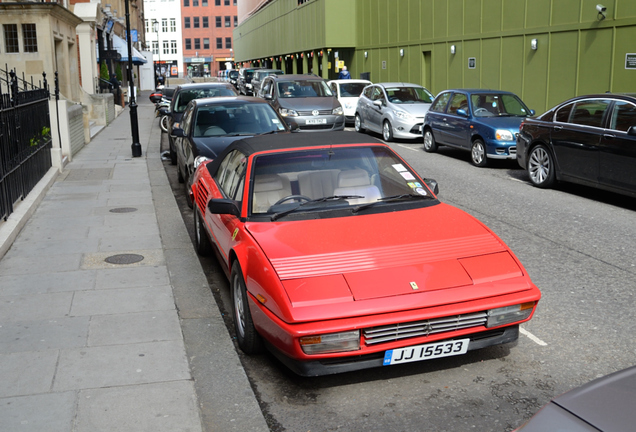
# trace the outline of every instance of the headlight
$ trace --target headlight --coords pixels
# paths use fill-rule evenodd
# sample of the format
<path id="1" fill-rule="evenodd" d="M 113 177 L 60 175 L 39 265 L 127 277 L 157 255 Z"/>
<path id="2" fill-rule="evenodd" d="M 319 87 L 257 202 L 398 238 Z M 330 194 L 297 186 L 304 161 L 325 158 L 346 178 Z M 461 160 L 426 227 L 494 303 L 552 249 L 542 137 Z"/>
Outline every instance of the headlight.
<path id="1" fill-rule="evenodd" d="M 335 115 L 343 115 L 343 112 L 342 107 L 338 107 L 334 109 L 333 108 L 332 114 Z"/>
<path id="2" fill-rule="evenodd" d="M 345 332 L 301 337 L 300 342 L 301 347 L 305 354 L 318 354 L 351 351 L 355 351 L 360 349 L 360 334 L 359 330 Z"/>
<path id="3" fill-rule="evenodd" d="M 537 302 L 529 302 L 510 306 L 488 310 L 488 317 L 486 326 L 487 328 L 496 327 L 527 319 L 531 314 Z"/>
<path id="4" fill-rule="evenodd" d="M 194 159 L 193 166 L 195 170 L 196 170 L 198 166 L 202 163 L 211 159 L 208 158 L 204 156 L 198 156 Z"/>
<path id="5" fill-rule="evenodd" d="M 400 110 L 393 110 L 393 111 L 396 116 L 397 117 L 403 120 L 411 120 L 412 118 L 412 116 L 408 113 L 404 111 Z"/>
<path id="6" fill-rule="evenodd" d="M 514 140 L 513 135 L 510 131 L 506 130 L 496 130 L 495 135 L 496 139 L 500 141 L 510 141 Z"/>
<path id="7" fill-rule="evenodd" d="M 298 116 L 298 115 L 297 111 L 291 109 L 279 108 L 279 113 L 284 117 L 294 117 Z"/>

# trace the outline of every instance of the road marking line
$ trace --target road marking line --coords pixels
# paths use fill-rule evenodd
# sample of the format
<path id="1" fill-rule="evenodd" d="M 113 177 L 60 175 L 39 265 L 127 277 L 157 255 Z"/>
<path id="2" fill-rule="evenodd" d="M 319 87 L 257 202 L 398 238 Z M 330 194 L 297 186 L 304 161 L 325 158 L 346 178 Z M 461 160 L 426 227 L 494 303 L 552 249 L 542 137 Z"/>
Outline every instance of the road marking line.
<path id="1" fill-rule="evenodd" d="M 412 147 L 401 144 L 397 144 L 398 146 L 414 151 L 419 151 L 416 149 L 412 148 Z"/>
<path id="2" fill-rule="evenodd" d="M 527 182 L 523 180 L 510 177 L 508 179 L 512 181 L 514 181 L 522 183 L 526 183 Z"/>
<path id="3" fill-rule="evenodd" d="M 520 327 L 520 333 L 524 335 L 534 342 L 541 346 L 547 346 L 547 343 L 543 341 L 531 333 L 524 329 Z"/>

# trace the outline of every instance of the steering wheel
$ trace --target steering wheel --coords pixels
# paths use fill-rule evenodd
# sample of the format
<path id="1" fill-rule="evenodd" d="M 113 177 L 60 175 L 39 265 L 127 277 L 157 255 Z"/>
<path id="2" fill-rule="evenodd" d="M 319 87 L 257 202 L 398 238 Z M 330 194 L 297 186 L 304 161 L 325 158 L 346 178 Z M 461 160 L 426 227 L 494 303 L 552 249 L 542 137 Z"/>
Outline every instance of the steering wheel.
<path id="1" fill-rule="evenodd" d="M 309 201 L 313 200 L 312 199 L 306 196 L 302 195 L 289 195 L 289 196 L 282 198 L 275 203 L 274 205 L 278 205 L 290 200 Z"/>
<path id="2" fill-rule="evenodd" d="M 487 109 L 483 108 L 478 108 L 474 110 L 475 115 L 480 114 L 489 113 L 489 111 Z"/>

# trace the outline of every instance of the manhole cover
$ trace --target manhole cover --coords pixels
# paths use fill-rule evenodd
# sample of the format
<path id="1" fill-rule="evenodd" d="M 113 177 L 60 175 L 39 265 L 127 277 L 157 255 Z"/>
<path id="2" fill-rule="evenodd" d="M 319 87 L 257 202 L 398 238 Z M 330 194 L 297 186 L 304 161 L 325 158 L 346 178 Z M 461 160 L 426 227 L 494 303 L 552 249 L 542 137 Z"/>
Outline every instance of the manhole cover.
<path id="1" fill-rule="evenodd" d="M 114 208 L 110 210 L 109 211 L 113 213 L 128 213 L 137 211 L 137 208 L 129 207 L 122 207 L 120 208 Z"/>
<path id="2" fill-rule="evenodd" d="M 118 254 L 105 258 L 105 262 L 112 264 L 131 264 L 139 262 L 143 260 L 144 256 L 137 254 Z"/>

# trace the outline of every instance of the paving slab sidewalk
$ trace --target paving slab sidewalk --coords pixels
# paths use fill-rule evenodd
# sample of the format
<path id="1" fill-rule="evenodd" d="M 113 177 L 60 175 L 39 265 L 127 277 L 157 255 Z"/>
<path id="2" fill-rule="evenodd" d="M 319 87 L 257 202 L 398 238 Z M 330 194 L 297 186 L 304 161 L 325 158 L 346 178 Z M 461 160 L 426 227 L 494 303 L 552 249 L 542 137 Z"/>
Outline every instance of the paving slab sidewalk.
<path id="1" fill-rule="evenodd" d="M 200 266 L 171 191 L 159 153 L 161 133 L 147 94 L 140 92 L 138 116 L 142 158 L 132 158 L 130 120 L 128 108 L 81 150 L 57 177 L 0 262 L 0 431 L 92 432 L 101 431 L 268 431 L 266 424 Z M 123 253 L 126 264 L 110 264 L 104 259 Z"/>

